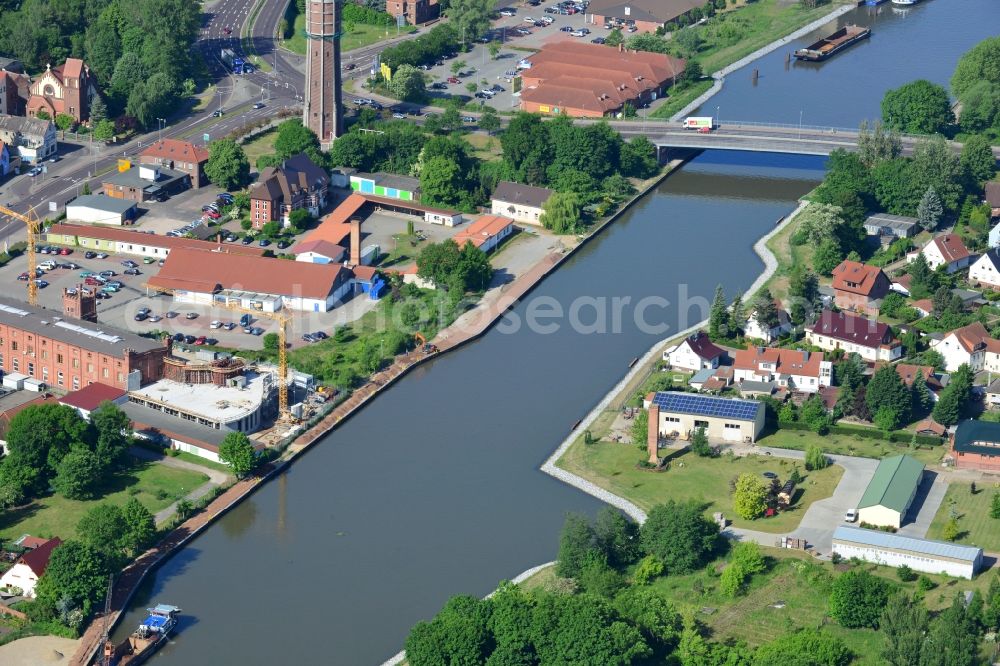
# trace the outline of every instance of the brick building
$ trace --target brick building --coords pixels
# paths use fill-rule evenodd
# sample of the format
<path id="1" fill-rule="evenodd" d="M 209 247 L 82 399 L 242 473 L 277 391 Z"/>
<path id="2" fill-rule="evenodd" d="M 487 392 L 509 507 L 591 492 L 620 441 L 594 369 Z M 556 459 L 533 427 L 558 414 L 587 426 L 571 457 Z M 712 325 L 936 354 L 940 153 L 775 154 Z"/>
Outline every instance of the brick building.
<path id="1" fill-rule="evenodd" d="M 141 164 L 153 165 L 188 174 L 191 179 L 191 187 L 198 188 L 207 185 L 208 181 L 204 173 L 204 167 L 210 157 L 207 148 L 196 146 L 188 141 L 173 139 L 165 139 L 155 142 L 145 149 L 140 155 Z"/>
<path id="2" fill-rule="evenodd" d="M 435 0 L 386 0 L 385 5 L 386 12 L 395 17 L 403 16 L 409 25 L 418 25 L 438 18 L 440 14 L 440 4 Z"/>
<path id="3" fill-rule="evenodd" d="M 0 114 L 6 114 L 18 116 L 25 115 L 26 104 L 30 92 L 30 78 L 21 72 L 17 72 L 2 68 L 0 72 Z"/>
<path id="4" fill-rule="evenodd" d="M 66 114 L 72 117 L 78 122 L 86 122 L 89 118 L 90 105 L 98 93 L 95 80 L 86 64 L 80 59 L 68 58 L 63 65 L 53 68 L 49 65 L 44 73 L 31 84 L 26 110 L 28 116 L 36 117 L 40 111 L 45 111 L 53 121 L 57 114 Z"/>
<path id="5" fill-rule="evenodd" d="M 601 26 L 608 24 L 635 27 L 637 31 L 651 33 L 683 15 L 689 14 L 693 9 L 705 5 L 699 0 L 593 0 L 587 7 L 586 23 Z"/>
<path id="6" fill-rule="evenodd" d="M 317 135 L 323 150 L 328 150 L 334 139 L 342 133 L 343 123 L 342 112 L 341 57 L 340 49 L 341 21 L 341 6 L 337 0 L 305 0 L 305 30 L 307 43 L 306 69 L 303 111 L 303 124 Z"/>
<path id="7" fill-rule="evenodd" d="M 961 469 L 971 469 L 983 471 L 1000 472 L 1000 423 L 996 423 L 976 420 L 967 420 L 959 423 L 954 433 L 951 437 L 951 455 L 954 459 L 955 466 Z"/>
<path id="8" fill-rule="evenodd" d="M 835 305 L 841 309 L 857 311 L 872 316 L 878 315 L 882 299 L 889 293 L 891 285 L 890 280 L 880 268 L 849 260 L 843 260 L 832 272 Z"/>
<path id="9" fill-rule="evenodd" d="M 76 390 L 91 383 L 99 382 L 128 390 L 134 389 L 162 378 L 164 360 L 170 353 L 170 340 L 163 342 L 75 319 L 68 315 L 0 297 L 0 368 L 7 373 L 21 373 L 53 386 L 70 390 Z"/>
<path id="10" fill-rule="evenodd" d="M 267 222 L 278 221 L 284 226 L 289 225 L 289 215 L 293 210 L 305 208 L 316 218 L 325 205 L 330 183 L 329 174 L 323 169 L 315 165 L 303 152 L 286 160 L 278 167 L 268 167 L 262 172 L 258 181 L 249 191 L 251 219 L 254 229 L 261 229 Z"/>

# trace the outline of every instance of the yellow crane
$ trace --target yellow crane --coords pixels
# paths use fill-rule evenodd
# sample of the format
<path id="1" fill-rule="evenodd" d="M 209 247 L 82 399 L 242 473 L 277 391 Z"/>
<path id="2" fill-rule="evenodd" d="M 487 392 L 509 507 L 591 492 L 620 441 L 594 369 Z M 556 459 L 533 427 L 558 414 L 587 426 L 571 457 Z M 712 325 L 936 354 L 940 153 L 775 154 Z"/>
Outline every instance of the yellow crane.
<path id="1" fill-rule="evenodd" d="M 238 299 L 228 299 L 224 301 L 213 300 L 212 306 L 226 309 L 237 312 L 259 316 L 278 322 L 278 400 L 280 419 L 287 422 L 296 420 L 292 415 L 288 406 L 288 390 L 286 381 L 288 372 L 287 357 L 287 326 L 292 316 L 282 312 L 266 312 L 242 306 Z M 153 291 L 170 295 L 176 295 L 176 291 L 167 287 L 157 286 L 146 283 L 142 285 L 149 291 Z"/>
<path id="2" fill-rule="evenodd" d="M 28 302 L 32 305 L 37 305 L 37 283 L 35 282 L 37 269 L 36 264 L 36 242 L 40 229 L 40 221 L 34 212 L 34 208 L 29 208 L 28 213 L 23 214 L 0 205 L 0 214 L 7 215 L 25 223 L 27 228 L 27 247 L 26 252 L 28 260 Z"/>

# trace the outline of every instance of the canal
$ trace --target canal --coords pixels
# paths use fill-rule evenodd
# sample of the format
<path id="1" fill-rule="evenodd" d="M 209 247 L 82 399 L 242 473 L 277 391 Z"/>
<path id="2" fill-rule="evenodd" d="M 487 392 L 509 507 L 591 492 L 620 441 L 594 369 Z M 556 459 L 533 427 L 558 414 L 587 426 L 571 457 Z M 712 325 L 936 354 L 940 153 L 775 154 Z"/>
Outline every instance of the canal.
<path id="1" fill-rule="evenodd" d="M 703 154 L 670 178 L 539 286 L 507 322 L 476 342 L 415 371 L 335 431 L 280 478 L 267 485 L 161 568 L 140 595 L 118 631 L 125 634 L 139 618 L 138 609 L 153 601 L 177 604 L 186 610 L 178 636 L 154 658 L 158 664 L 223 663 L 376 664 L 400 649 L 411 624 L 432 615 L 453 593 L 484 595 L 500 580 L 556 556 L 558 527 L 567 511 L 595 512 L 599 502 L 540 473 L 538 467 L 571 427 L 625 373 L 629 360 L 644 353 L 653 343 L 707 315 L 707 302 L 720 282 L 730 295 L 750 284 L 763 267 L 751 246 L 823 176 L 818 158 L 719 152 Z M 789 104 L 811 98 L 809 124 L 853 125 L 875 112 L 884 89 L 919 76 L 945 82 L 959 55 L 984 36 L 1000 12 L 994 0 L 965 0 L 960 14 L 953 3 L 930 0 L 898 18 L 883 5 L 879 28 L 867 45 L 841 55 L 818 68 L 785 71 L 780 51 L 762 60 L 758 88 L 740 85 L 737 71 L 718 100 L 745 119 L 788 121 Z M 552 333 L 523 325 L 533 302 L 557 303 L 566 311 L 579 298 L 590 298 L 578 319 L 590 325 L 602 303 L 613 329 L 612 299 L 619 298 L 620 328 L 600 334 L 574 331 L 568 319 L 544 319 Z M 639 302 L 647 303 L 641 327 L 635 316 Z M 913 34 L 931 42 L 916 49 Z"/>

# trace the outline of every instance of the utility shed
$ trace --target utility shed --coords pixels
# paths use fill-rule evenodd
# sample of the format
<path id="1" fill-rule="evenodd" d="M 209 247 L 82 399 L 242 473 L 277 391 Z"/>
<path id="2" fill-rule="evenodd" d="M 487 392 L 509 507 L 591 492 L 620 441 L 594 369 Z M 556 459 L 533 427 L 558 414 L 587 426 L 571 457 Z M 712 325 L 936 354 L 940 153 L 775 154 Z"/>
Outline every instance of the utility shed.
<path id="1" fill-rule="evenodd" d="M 881 531 L 847 526 L 838 526 L 833 535 L 833 552 L 844 558 L 858 558 L 866 561 L 897 568 L 905 565 L 914 570 L 929 573 L 940 573 L 970 579 L 981 568 L 983 551 L 976 547 L 887 533 Z"/>
<path id="2" fill-rule="evenodd" d="M 923 475 L 924 464 L 914 458 L 904 455 L 899 455 L 881 460 L 870 483 L 864 493 L 858 507 L 861 522 L 880 527 L 885 526 L 899 528 L 915 496 Z"/>

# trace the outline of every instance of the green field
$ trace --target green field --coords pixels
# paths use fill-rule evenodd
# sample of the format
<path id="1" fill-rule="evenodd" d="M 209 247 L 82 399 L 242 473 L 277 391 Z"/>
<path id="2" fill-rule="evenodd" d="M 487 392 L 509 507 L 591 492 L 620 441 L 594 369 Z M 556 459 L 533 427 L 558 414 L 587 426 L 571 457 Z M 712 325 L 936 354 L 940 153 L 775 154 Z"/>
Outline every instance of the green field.
<path id="1" fill-rule="evenodd" d="M 944 499 L 928 531 L 928 538 L 943 539 L 942 532 L 944 525 L 954 512 L 961 530 L 957 542 L 978 546 L 989 552 L 1000 552 L 1000 520 L 990 518 L 990 509 L 993 496 L 1000 492 L 1000 482 L 977 484 L 977 492 L 973 496 L 969 482 L 952 482 L 949 486 Z"/>
<path id="2" fill-rule="evenodd" d="M 69 500 L 57 495 L 53 495 L 36 500 L 25 506 L 3 511 L 0 515 L 0 539 L 16 538 L 24 534 L 43 537 L 75 538 L 76 526 L 81 516 L 92 507 L 101 502 L 123 505 L 132 497 L 137 498 L 146 508 L 155 513 L 199 487 L 209 479 L 205 474 L 167 467 L 153 462 L 136 460 L 130 468 L 116 477 L 103 497 L 87 501 Z"/>
<path id="3" fill-rule="evenodd" d="M 685 88 L 676 90 L 671 88 L 668 92 L 667 101 L 656 107 L 650 115 L 651 118 L 664 119 L 668 119 L 707 91 L 712 87 L 713 83 L 711 79 L 697 81 Z"/>
<path id="4" fill-rule="evenodd" d="M 645 510 L 669 500 L 695 500 L 709 504 L 706 513 L 721 511 L 735 526 L 768 532 L 783 533 L 795 529 L 811 502 L 831 496 L 843 473 L 843 469 L 835 465 L 816 472 L 807 472 L 799 465 L 800 473 L 806 475 L 794 507 L 771 518 L 750 521 L 739 518 L 733 511 L 729 488 L 729 481 L 744 471 L 755 474 L 771 470 L 784 480 L 791 473 L 793 461 L 760 456 L 703 458 L 688 452 L 672 458 L 668 472 L 652 472 L 635 466 L 644 455 L 635 445 L 603 442 L 587 445 L 580 438 L 572 445 L 557 465 L 631 501 Z"/>
<path id="5" fill-rule="evenodd" d="M 788 430 L 778 430 L 758 440 L 758 445 L 763 446 L 803 450 L 812 445 L 820 446 L 826 453 L 874 458 L 879 459 L 892 455 L 905 454 L 912 456 L 928 465 L 934 465 L 939 462 L 945 450 L 940 446 L 911 449 L 907 443 L 894 443 L 886 441 L 840 434 L 819 435 L 810 431 Z"/>
<path id="6" fill-rule="evenodd" d="M 341 50 L 345 53 L 351 50 L 367 46 L 385 39 L 394 38 L 397 34 L 397 27 L 374 26 L 363 24 L 355 24 L 349 32 L 346 23 L 343 28 L 344 33 L 341 39 Z M 294 22 L 294 30 L 292 35 L 283 42 L 284 47 L 296 54 L 302 55 L 306 53 L 305 23 L 305 15 L 296 15 Z M 412 25 L 399 28 L 399 35 L 415 32 L 416 28 Z"/>
<path id="7" fill-rule="evenodd" d="M 274 153 L 274 146 L 277 136 L 277 131 L 269 131 L 248 142 L 241 144 L 252 168 L 255 168 L 256 162 L 259 157 L 266 155 L 270 155 Z"/>
<path id="8" fill-rule="evenodd" d="M 228 474 L 232 474 L 231 469 L 228 465 L 221 463 L 214 462 L 205 458 L 187 452 L 179 451 L 175 451 L 175 455 L 170 456 L 176 459 Z"/>

